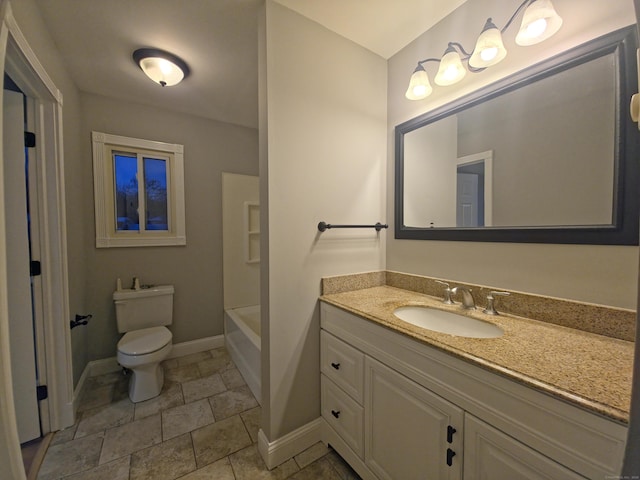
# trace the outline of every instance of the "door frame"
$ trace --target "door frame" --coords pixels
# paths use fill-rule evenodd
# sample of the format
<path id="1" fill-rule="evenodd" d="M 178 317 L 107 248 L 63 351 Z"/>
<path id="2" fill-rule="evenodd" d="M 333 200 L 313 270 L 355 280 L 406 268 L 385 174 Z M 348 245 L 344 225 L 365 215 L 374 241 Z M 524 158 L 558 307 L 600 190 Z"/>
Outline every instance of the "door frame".
<path id="1" fill-rule="evenodd" d="M 17 24 L 9 0 L 0 0 L 0 64 L 28 98 L 33 99 L 34 124 L 39 146 L 36 150 L 38 197 L 37 213 L 40 230 L 40 250 L 42 269 L 42 340 L 45 369 L 44 375 L 48 389 L 48 425 L 43 426 L 43 431 L 53 431 L 72 425 L 75 420 L 73 404 L 73 386 L 69 321 L 70 317 L 68 283 L 62 123 L 62 95 L 32 50 Z M 8 329 L 6 245 L 0 241 L 0 425 L 0 463 L 4 464 L 13 478 L 24 479 L 24 471 L 18 438 L 11 382 Z M 5 236 L 4 201 L 4 189 L 0 181 L 0 239 Z M 3 169 L 0 161 L 0 180 L 3 176 Z"/>

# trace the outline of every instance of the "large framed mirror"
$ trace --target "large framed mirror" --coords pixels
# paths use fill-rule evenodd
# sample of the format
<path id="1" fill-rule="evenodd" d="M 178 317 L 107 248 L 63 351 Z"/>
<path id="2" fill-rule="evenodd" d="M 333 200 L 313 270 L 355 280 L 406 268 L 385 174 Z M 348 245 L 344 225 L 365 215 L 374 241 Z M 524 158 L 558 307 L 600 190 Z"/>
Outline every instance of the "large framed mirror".
<path id="1" fill-rule="evenodd" d="M 629 27 L 584 44 L 457 100 L 397 126 L 395 130 L 396 177 L 395 182 L 395 237 L 402 239 L 508 242 L 638 245 L 639 133 L 629 115 L 629 101 L 637 86 L 636 53 L 637 43 L 635 28 Z"/>

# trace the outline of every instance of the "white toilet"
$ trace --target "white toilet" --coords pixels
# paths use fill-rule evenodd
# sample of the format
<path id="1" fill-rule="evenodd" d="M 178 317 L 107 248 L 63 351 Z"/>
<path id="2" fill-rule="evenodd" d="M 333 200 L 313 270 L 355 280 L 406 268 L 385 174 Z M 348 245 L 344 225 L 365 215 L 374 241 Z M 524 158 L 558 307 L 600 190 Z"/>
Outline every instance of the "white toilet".
<path id="1" fill-rule="evenodd" d="M 132 370 L 133 374 L 129 384 L 129 396 L 132 402 L 140 402 L 159 395 L 163 385 L 164 375 L 160 362 L 168 356 L 172 348 L 172 334 L 165 326 L 172 324 L 174 287 L 169 285 L 145 288 L 120 290 L 113 293 L 115 305 L 118 332 L 125 334 L 117 344 L 117 360 L 122 366 Z"/>

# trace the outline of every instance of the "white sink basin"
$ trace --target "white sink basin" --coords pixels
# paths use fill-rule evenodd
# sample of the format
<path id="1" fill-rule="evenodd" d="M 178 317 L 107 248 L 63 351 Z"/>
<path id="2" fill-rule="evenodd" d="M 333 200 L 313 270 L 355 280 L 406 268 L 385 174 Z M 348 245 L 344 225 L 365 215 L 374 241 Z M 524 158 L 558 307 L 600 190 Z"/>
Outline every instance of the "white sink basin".
<path id="1" fill-rule="evenodd" d="M 501 328 L 495 325 L 484 321 L 450 312 L 419 306 L 407 306 L 398 308 L 394 311 L 394 315 L 404 321 L 420 327 L 442 333 L 465 337 L 476 338 L 496 338 L 502 336 L 504 332 Z"/>

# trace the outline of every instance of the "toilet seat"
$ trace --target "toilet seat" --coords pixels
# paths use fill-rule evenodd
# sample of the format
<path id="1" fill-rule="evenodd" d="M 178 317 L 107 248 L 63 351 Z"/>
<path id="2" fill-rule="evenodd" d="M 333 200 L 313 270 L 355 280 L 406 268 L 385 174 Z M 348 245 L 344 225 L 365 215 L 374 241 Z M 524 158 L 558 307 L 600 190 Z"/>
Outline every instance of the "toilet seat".
<path id="1" fill-rule="evenodd" d="M 160 350 L 170 343 L 172 339 L 172 334 L 165 326 L 159 326 L 127 332 L 120 340 L 117 345 L 118 352 L 122 354 L 130 356 L 147 355 Z"/>

